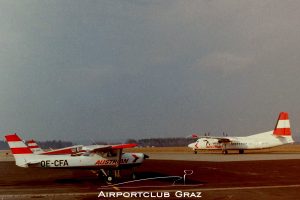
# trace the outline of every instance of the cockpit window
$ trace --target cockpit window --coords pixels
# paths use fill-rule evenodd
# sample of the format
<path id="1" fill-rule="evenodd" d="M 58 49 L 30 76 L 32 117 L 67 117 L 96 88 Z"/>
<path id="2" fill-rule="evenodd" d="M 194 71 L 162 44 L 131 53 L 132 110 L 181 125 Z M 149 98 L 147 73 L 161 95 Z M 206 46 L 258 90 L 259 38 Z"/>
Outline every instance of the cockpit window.
<path id="1" fill-rule="evenodd" d="M 107 157 L 116 157 L 117 155 L 117 151 L 112 150 L 107 153 Z"/>

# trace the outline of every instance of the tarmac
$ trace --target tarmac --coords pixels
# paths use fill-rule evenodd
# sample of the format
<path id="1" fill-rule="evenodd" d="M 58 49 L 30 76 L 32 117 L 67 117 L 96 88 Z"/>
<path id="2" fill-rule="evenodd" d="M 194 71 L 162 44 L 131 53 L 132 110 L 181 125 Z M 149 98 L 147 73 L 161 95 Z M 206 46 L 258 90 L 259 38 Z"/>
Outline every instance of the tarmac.
<path id="1" fill-rule="evenodd" d="M 67 199 L 103 199 L 103 197 L 97 197 L 102 192 L 151 192 L 153 198 L 141 197 L 137 199 L 157 199 L 160 194 L 169 193 L 170 197 L 163 199 L 203 199 L 207 200 L 216 199 L 245 199 L 249 200 L 260 199 L 298 199 L 300 186 L 300 153 L 295 152 L 257 153 L 234 154 L 223 155 L 219 153 L 202 153 L 196 154 L 184 152 L 185 153 L 149 153 L 151 159 L 146 160 L 136 171 L 137 176 L 137 180 L 131 181 L 129 177 L 129 171 L 122 172 L 123 177 L 113 184 L 109 184 L 102 179 L 98 178 L 93 171 L 85 170 L 54 169 L 32 168 L 28 169 L 15 166 L 12 155 L 1 152 L 0 157 L 0 199 L 58 199 L 62 200 Z M 185 198 L 176 196 L 179 192 L 186 192 L 191 195 L 192 194 L 201 193 L 201 197 Z M 132 198 L 122 197 L 115 198 L 111 197 L 106 199 L 130 199 Z"/>
<path id="2" fill-rule="evenodd" d="M 197 153 L 199 154 L 187 153 L 148 153 L 146 154 L 150 156 L 150 159 L 161 160 L 170 160 L 191 161 L 198 161 L 219 162 L 223 162 L 244 161 L 248 161 L 269 160 L 285 160 L 300 159 L 300 153 L 288 153 L 284 152 L 286 153 L 249 153 L 241 154 L 235 153 L 224 155 L 220 153 Z"/>

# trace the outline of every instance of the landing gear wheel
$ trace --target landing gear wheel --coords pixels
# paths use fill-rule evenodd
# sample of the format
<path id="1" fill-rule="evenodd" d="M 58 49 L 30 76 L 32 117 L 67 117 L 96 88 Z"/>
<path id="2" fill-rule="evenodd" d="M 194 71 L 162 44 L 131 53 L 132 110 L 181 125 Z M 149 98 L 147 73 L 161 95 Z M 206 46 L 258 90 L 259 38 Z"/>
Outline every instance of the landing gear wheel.
<path id="1" fill-rule="evenodd" d="M 136 176 L 134 172 L 132 175 L 132 179 L 135 180 L 136 178 Z"/>
<path id="2" fill-rule="evenodd" d="M 111 176 L 107 176 L 106 179 L 108 182 L 112 182 L 113 181 L 113 177 Z"/>
<path id="3" fill-rule="evenodd" d="M 227 150 L 226 150 L 222 150 L 222 152 L 224 155 L 229 153 L 228 152 Z"/>
<path id="4" fill-rule="evenodd" d="M 115 176 L 114 172 L 116 171 L 110 170 L 109 169 L 106 177 L 106 181 L 110 183 L 114 181 Z"/>
<path id="5" fill-rule="evenodd" d="M 194 150 L 194 154 L 197 154 L 197 152 L 198 151 Z"/>
<path id="6" fill-rule="evenodd" d="M 243 154 L 244 152 L 243 148 L 242 150 L 241 148 L 239 151 L 239 154 Z"/>
<path id="7" fill-rule="evenodd" d="M 131 177 L 134 181 L 136 178 L 135 169 L 137 168 L 133 167 L 132 170 Z"/>

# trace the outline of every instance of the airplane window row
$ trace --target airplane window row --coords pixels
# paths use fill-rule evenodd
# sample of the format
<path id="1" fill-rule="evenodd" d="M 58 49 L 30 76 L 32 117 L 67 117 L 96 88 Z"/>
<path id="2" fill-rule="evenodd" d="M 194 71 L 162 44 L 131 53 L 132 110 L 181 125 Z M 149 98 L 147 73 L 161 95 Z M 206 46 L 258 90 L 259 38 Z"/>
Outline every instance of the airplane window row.
<path id="1" fill-rule="evenodd" d="M 245 145 L 247 143 L 230 143 L 233 145 Z"/>

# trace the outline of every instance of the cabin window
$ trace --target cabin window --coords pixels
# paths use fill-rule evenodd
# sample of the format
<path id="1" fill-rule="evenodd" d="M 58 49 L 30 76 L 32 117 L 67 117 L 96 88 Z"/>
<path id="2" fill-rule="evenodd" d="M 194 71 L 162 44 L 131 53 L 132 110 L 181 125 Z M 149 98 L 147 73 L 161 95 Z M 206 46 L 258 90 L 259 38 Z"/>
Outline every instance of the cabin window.
<path id="1" fill-rule="evenodd" d="M 107 157 L 116 157 L 117 156 L 117 152 L 118 151 L 115 150 L 107 152 Z"/>

